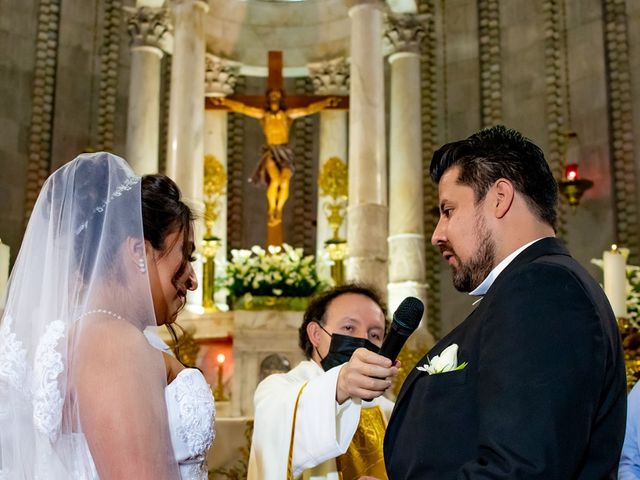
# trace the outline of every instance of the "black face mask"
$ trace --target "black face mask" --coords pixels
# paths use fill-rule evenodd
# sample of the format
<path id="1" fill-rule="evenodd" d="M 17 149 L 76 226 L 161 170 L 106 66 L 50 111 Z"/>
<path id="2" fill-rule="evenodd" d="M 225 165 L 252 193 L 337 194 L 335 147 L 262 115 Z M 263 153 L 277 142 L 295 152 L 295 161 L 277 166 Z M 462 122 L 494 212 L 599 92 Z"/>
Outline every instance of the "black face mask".
<path id="1" fill-rule="evenodd" d="M 356 349 L 363 347 L 375 353 L 379 352 L 379 347 L 372 343 L 368 339 L 348 336 L 335 333 L 331 334 L 323 328 L 324 331 L 331 336 L 331 341 L 328 354 L 321 360 L 321 365 L 325 372 L 334 367 L 342 364 L 348 362 Z"/>

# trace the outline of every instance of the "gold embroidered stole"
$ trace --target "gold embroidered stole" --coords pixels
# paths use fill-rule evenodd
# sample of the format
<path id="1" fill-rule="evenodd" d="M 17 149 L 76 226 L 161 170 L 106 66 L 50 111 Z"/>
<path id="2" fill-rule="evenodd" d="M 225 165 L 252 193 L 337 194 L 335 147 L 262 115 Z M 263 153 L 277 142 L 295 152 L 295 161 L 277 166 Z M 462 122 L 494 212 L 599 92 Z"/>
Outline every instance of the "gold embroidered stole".
<path id="1" fill-rule="evenodd" d="M 292 467 L 293 455 L 293 450 L 297 412 L 298 405 L 301 395 L 307 384 L 307 382 L 305 382 L 300 389 L 298 393 L 294 407 L 293 417 L 292 422 L 292 428 L 291 432 L 289 449 L 287 465 L 287 480 L 293 480 L 293 471 Z"/>
<path id="2" fill-rule="evenodd" d="M 356 431 L 346 453 L 336 458 L 337 466 L 343 480 L 356 480 L 362 476 L 371 476 L 383 480 L 388 479 L 384 462 L 383 445 L 386 425 L 382 411 L 379 406 L 369 408 L 361 408 L 360 420 Z"/>

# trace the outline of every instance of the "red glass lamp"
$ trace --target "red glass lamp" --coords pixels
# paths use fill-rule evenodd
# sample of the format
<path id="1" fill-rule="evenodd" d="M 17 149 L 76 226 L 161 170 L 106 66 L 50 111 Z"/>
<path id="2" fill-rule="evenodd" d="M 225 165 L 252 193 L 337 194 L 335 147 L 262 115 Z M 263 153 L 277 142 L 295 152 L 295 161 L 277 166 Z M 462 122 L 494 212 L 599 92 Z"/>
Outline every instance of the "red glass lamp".
<path id="1" fill-rule="evenodd" d="M 584 192 L 593 186 L 593 181 L 579 177 L 578 159 L 580 151 L 580 147 L 576 132 L 571 132 L 567 134 L 566 159 L 566 164 L 564 176 L 558 183 L 560 191 L 567 200 L 573 210 L 577 207 Z"/>

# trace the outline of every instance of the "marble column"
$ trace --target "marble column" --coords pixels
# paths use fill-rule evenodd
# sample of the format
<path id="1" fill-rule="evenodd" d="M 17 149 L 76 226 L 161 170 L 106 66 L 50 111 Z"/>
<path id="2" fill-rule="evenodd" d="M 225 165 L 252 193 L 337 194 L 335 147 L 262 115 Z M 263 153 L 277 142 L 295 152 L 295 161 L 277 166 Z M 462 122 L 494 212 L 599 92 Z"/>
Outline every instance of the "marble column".
<path id="1" fill-rule="evenodd" d="M 427 294 L 425 252 L 425 240 L 423 220 L 423 179 L 421 129 L 421 111 L 420 44 L 426 33 L 419 17 L 414 14 L 387 15 L 385 42 L 390 51 L 389 62 L 391 67 L 389 181 L 389 297 L 388 302 L 390 311 L 394 311 L 406 296 L 416 296 L 427 306 Z M 416 341 L 418 336 L 429 336 L 424 315 L 419 335 L 413 335 L 412 340 Z"/>
<path id="2" fill-rule="evenodd" d="M 167 166 L 167 174 L 173 178 L 181 189 L 185 198 L 201 213 L 203 189 L 203 145 L 205 78 L 205 35 L 204 26 L 205 14 L 208 10 L 207 2 L 198 0 L 171 0 L 174 26 L 174 39 L 171 81 L 169 127 L 169 140 Z"/>
<path id="3" fill-rule="evenodd" d="M 377 288 L 386 298 L 387 274 L 387 238 L 388 222 L 385 129 L 383 55 L 382 47 L 384 2 L 377 0 L 351 1 L 349 13 L 351 20 L 350 110 L 349 115 L 349 192 L 346 275 L 348 281 L 365 282 Z"/>
<path id="4" fill-rule="evenodd" d="M 347 130 L 348 115 L 346 111 L 334 110 L 322 110 L 320 114 L 320 130 L 318 171 L 320 172 L 330 158 L 336 157 L 347 163 L 347 149 L 348 145 Z M 345 96 L 349 94 L 349 62 L 344 58 L 338 58 L 330 61 L 308 65 L 310 75 L 317 95 L 332 95 Z M 325 242 L 332 237 L 332 230 L 328 222 L 325 207 L 328 197 L 322 197 L 318 191 L 316 242 L 316 258 L 321 259 L 326 257 Z M 319 272 L 324 278 L 330 278 L 330 272 L 327 265 L 321 262 L 318 266 Z M 339 238 L 346 239 L 346 218 L 339 231 Z"/>
<path id="5" fill-rule="evenodd" d="M 230 62 L 210 54 L 206 54 L 205 61 L 205 96 L 224 96 L 233 94 L 238 72 L 238 66 Z M 228 113 L 224 110 L 205 110 L 204 141 L 204 155 L 212 155 L 218 160 L 227 173 L 227 127 Z M 217 279 L 224 276 L 227 256 L 227 192 L 218 199 L 218 216 L 213 227 L 213 233 L 220 238 L 221 244 L 215 259 L 216 270 L 215 274 Z M 225 293 L 221 290 L 216 293 L 216 303 L 220 305 L 225 303 Z"/>
<path id="6" fill-rule="evenodd" d="M 130 15 L 127 26 L 131 42 L 131 63 L 127 125 L 126 159 L 137 174 L 142 175 L 158 172 L 159 131 L 161 64 L 163 53 L 161 43 L 169 30 L 167 10 L 145 7 L 135 9 L 126 8 Z"/>
<path id="7" fill-rule="evenodd" d="M 196 245 L 200 245 L 202 236 L 204 153 L 203 143 L 204 133 L 205 57 L 205 38 L 204 21 L 208 6 L 206 2 L 198 0 L 172 0 L 170 4 L 172 9 L 174 29 L 174 40 L 171 79 L 167 173 L 180 187 L 184 199 L 194 210 L 197 216 L 195 241 Z M 187 306 L 192 311 L 199 311 L 202 304 L 202 294 L 200 286 L 196 292 L 188 293 Z M 201 286 L 202 280 L 200 270 L 198 281 Z"/>

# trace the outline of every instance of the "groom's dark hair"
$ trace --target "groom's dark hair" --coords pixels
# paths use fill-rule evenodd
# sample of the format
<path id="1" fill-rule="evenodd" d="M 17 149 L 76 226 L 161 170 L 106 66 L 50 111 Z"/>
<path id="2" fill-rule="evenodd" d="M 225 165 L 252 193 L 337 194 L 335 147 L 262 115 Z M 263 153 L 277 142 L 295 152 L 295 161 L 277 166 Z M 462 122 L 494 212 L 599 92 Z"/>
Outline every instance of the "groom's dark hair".
<path id="1" fill-rule="evenodd" d="M 304 314 L 303 321 L 299 329 L 299 346 L 304 352 L 307 359 L 311 358 L 313 351 L 313 346 L 310 341 L 307 332 L 307 327 L 309 323 L 314 322 L 324 325 L 326 321 L 326 313 L 332 301 L 341 296 L 347 294 L 355 294 L 367 297 L 376 303 L 382 311 L 385 317 L 385 334 L 387 327 L 387 322 L 386 317 L 387 313 L 386 306 L 377 291 L 371 287 L 361 284 L 350 283 L 332 288 L 320 294 L 313 299 Z"/>
<path id="2" fill-rule="evenodd" d="M 517 191 L 524 197 L 529 207 L 540 220 L 555 228 L 557 218 L 558 186 L 541 149 L 531 141 L 515 130 L 500 125 L 478 131 L 466 139 L 446 144 L 434 153 L 430 166 L 430 178 L 437 184 L 448 169 L 455 166 L 460 168 L 457 184 L 471 186 L 474 192 L 476 205 L 483 200 L 490 187 L 501 178 L 509 180 Z"/>

